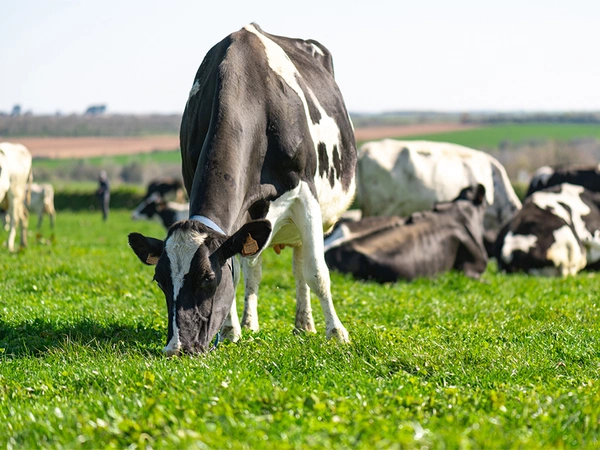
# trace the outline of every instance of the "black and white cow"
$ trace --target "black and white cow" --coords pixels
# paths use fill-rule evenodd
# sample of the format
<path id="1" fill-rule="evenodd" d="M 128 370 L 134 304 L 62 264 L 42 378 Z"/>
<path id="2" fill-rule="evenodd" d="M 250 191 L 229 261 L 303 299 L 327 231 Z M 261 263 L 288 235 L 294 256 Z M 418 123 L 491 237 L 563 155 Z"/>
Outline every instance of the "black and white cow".
<path id="1" fill-rule="evenodd" d="M 163 225 L 167 229 L 176 222 L 182 220 L 189 218 L 189 204 L 185 204 L 174 202 L 166 202 L 158 192 L 154 192 L 139 205 L 132 213 L 132 219 L 137 220 L 150 220 L 157 217 Z"/>
<path id="2" fill-rule="evenodd" d="M 590 166 L 572 165 L 554 167 L 544 166 L 536 170 L 530 182 L 526 196 L 529 196 L 535 192 L 550 187 L 565 183 L 582 186 L 585 188 L 594 192 L 600 192 L 600 166 L 594 165 Z"/>
<path id="3" fill-rule="evenodd" d="M 296 329 L 314 331 L 309 287 L 318 296 L 325 316 L 327 337 L 347 341 L 349 335 L 336 314 L 330 291 L 330 279 L 323 252 L 323 231 L 331 228 L 353 200 L 355 189 L 356 148 L 352 125 L 334 76 L 331 53 L 317 41 L 287 38 L 268 34 L 253 23 L 225 38 L 208 52 L 196 75 L 183 116 L 180 134 L 183 178 L 190 200 L 190 219 L 174 223 L 164 241 L 132 233 L 129 237 L 130 246 L 143 263 L 156 265 L 154 277 L 166 296 L 168 315 L 167 355 L 205 351 L 221 326 L 226 337 L 236 340 L 242 334 L 235 306 L 232 256 L 243 255 L 245 284 L 245 308 L 242 325 L 258 330 L 256 304 L 261 272 L 260 254 L 267 246 L 293 246 L 293 271 L 296 281 Z"/>
<path id="4" fill-rule="evenodd" d="M 150 182 L 147 188 L 147 192 L 144 199 L 149 198 L 152 194 L 157 193 L 164 199 L 169 200 L 173 200 L 182 203 L 184 198 L 183 187 L 183 182 L 179 179 L 165 178 L 163 179 L 157 179 Z"/>
<path id="5" fill-rule="evenodd" d="M 581 186 L 562 184 L 535 192 L 525 199 L 522 209 L 500 233 L 495 248 L 495 254 L 500 269 L 509 272 L 522 271 L 536 275 L 559 276 L 574 275 L 584 268 L 599 269 L 600 253 L 600 193 L 589 191 Z"/>
<path id="6" fill-rule="evenodd" d="M 326 252 L 325 258 L 329 268 L 352 274 L 356 279 L 374 280 L 380 282 L 392 282 L 400 279 L 411 280 L 417 277 L 432 276 L 453 269 L 464 271 L 468 277 L 478 278 L 485 271 L 488 258 L 483 242 L 484 229 L 483 224 L 486 208 L 485 189 L 481 184 L 475 188 L 467 188 L 462 191 L 457 199 L 451 202 L 436 204 L 433 210 L 415 213 L 405 220 L 399 217 L 369 217 L 358 221 L 341 223 L 325 241 Z"/>

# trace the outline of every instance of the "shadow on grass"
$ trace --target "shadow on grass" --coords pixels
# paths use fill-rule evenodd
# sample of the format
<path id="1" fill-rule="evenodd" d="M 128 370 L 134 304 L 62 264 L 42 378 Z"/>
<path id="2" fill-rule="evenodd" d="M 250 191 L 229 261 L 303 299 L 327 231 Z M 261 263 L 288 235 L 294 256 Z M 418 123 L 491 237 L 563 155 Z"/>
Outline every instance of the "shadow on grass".
<path id="1" fill-rule="evenodd" d="M 0 319 L 0 354 L 5 357 L 13 358 L 28 357 L 40 357 L 56 351 L 67 351 L 71 347 L 78 347 L 93 351 L 113 351 L 125 352 L 132 351 L 146 353 L 152 356 L 162 356 L 161 346 L 165 338 L 163 331 L 151 328 L 144 324 L 99 323 L 93 320 L 84 318 L 73 322 L 53 322 L 38 318 L 34 320 L 20 323 L 6 323 Z"/>

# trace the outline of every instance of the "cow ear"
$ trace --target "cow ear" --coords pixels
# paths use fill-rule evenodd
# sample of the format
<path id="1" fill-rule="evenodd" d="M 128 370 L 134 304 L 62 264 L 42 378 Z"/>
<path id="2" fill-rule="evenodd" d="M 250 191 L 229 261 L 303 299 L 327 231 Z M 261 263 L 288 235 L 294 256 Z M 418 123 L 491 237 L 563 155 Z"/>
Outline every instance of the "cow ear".
<path id="1" fill-rule="evenodd" d="M 263 249 L 271 233 L 272 228 L 270 222 L 267 220 L 260 219 L 249 222 L 244 225 L 224 242 L 219 249 L 220 256 L 225 260 L 237 254 L 244 256 L 251 256 L 256 254 Z"/>
<path id="2" fill-rule="evenodd" d="M 476 188 L 474 197 L 473 201 L 474 205 L 478 205 L 482 204 L 485 200 L 485 195 L 486 191 L 485 187 L 481 184 L 478 184 Z"/>
<path id="3" fill-rule="evenodd" d="M 144 264 L 151 265 L 156 265 L 163 251 L 164 245 L 164 241 L 150 237 L 146 237 L 139 233 L 131 233 L 128 235 L 129 245 L 137 256 Z"/>

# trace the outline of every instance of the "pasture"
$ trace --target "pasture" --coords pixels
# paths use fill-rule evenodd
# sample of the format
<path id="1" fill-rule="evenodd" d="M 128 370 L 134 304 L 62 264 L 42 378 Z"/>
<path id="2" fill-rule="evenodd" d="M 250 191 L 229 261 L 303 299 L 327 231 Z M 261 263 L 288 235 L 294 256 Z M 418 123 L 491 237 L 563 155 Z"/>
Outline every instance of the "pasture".
<path id="1" fill-rule="evenodd" d="M 289 248 L 279 256 L 267 250 L 259 302 L 260 332 L 246 333 L 238 344 L 225 344 L 204 356 L 167 359 L 162 355 L 167 323 L 163 294 L 152 283 L 153 268 L 142 266 L 128 247 L 126 237 L 133 230 L 161 237 L 166 233 L 154 222 L 131 222 L 128 211 L 115 210 L 105 225 L 98 214 L 59 212 L 54 242 L 47 238 L 38 243 L 32 231 L 29 248 L 14 255 L 0 248 L 0 443 L 6 448 L 377 448 L 596 448 L 600 446 L 600 276 L 586 273 L 563 280 L 499 274 L 491 264 L 480 283 L 453 272 L 437 278 L 383 285 L 360 282 L 332 273 L 332 292 L 338 314 L 350 333 L 352 343 L 344 345 L 325 341 L 323 316 L 313 296 L 317 335 L 297 335 L 292 332 L 295 296 Z"/>

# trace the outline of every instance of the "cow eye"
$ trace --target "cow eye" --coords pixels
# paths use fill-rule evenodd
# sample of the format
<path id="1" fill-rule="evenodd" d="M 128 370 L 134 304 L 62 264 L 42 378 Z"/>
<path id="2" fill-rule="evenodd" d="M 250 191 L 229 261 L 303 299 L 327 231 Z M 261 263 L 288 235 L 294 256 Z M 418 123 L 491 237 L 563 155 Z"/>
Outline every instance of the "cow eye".
<path id="1" fill-rule="evenodd" d="M 209 272 L 202 277 L 201 282 L 202 285 L 208 285 L 214 282 L 215 280 L 215 275 L 213 272 Z"/>

